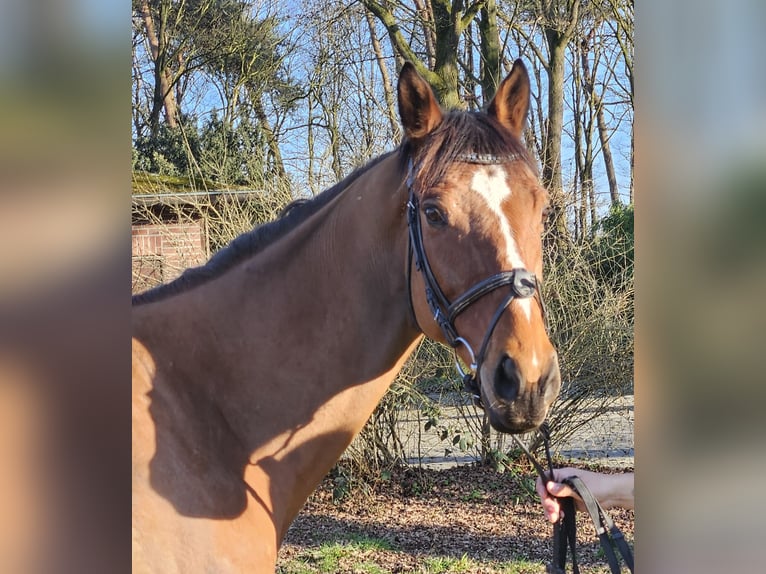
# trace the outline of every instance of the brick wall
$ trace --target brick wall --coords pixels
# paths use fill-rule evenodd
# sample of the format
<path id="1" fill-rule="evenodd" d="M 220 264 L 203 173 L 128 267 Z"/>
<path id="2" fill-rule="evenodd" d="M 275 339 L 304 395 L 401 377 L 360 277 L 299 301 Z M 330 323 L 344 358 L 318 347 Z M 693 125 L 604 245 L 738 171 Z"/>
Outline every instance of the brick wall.
<path id="1" fill-rule="evenodd" d="M 208 259 L 207 247 L 203 230 L 203 220 L 193 222 L 156 224 L 133 224 L 132 229 L 132 247 L 133 291 L 136 292 L 176 278 L 184 269 L 202 264 Z"/>

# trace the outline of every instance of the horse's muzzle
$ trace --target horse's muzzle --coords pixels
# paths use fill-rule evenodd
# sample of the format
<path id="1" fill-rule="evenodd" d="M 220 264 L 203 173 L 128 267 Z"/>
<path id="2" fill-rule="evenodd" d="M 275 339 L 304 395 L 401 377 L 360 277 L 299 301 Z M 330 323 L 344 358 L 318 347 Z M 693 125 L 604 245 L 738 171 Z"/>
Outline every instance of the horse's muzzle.
<path id="1" fill-rule="evenodd" d="M 542 369 L 529 369 L 525 371 L 514 358 L 506 354 L 502 357 L 495 368 L 491 383 L 494 400 L 486 404 L 492 426 L 501 432 L 512 433 L 527 432 L 536 428 L 545 420 L 551 405 L 558 395 L 561 384 L 561 377 L 556 353 L 554 351 Z"/>

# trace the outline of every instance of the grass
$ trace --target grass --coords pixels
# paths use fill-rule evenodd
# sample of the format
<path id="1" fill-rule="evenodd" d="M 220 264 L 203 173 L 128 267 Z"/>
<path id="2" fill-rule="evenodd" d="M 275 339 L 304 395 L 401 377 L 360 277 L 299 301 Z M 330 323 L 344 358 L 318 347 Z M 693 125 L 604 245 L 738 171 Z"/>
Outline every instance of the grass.
<path id="1" fill-rule="evenodd" d="M 391 543 L 386 539 L 373 538 L 361 535 L 352 535 L 350 538 L 350 545 L 360 550 L 369 551 L 382 551 L 393 550 Z"/>
<path id="2" fill-rule="evenodd" d="M 326 543 L 315 549 L 310 549 L 283 563 L 277 568 L 277 574 L 335 574 L 339 573 L 368 574 L 389 574 L 393 571 L 386 564 L 397 561 L 397 555 L 406 556 L 406 554 L 395 550 L 387 540 L 356 536 L 346 541 Z M 471 574 L 475 573 L 498 574 L 543 574 L 546 570 L 542 563 L 520 559 L 503 562 L 488 562 L 472 559 L 465 554 L 459 558 L 446 556 L 430 556 L 420 559 L 415 567 L 411 571 L 420 574 Z"/>
<path id="3" fill-rule="evenodd" d="M 428 574 L 463 573 L 468 572 L 472 562 L 465 553 L 461 558 L 441 557 L 432 557 L 426 559 L 424 565 Z"/>
<path id="4" fill-rule="evenodd" d="M 523 560 L 515 560 L 499 563 L 473 560 L 464 554 L 461 558 L 445 557 L 434 557 L 426 558 L 423 565 L 423 569 L 419 571 L 425 574 L 442 574 L 475 573 L 475 572 L 505 574 L 540 574 L 546 571 L 545 566 L 539 562 Z"/>
<path id="5" fill-rule="evenodd" d="M 539 562 L 523 560 L 515 560 L 512 562 L 504 563 L 498 571 L 503 574 L 536 574 L 546 572 L 546 567 Z"/>
<path id="6" fill-rule="evenodd" d="M 475 502 L 484 500 L 485 496 L 484 491 L 474 488 L 467 494 L 462 497 L 463 500 L 467 502 Z"/>
<path id="7" fill-rule="evenodd" d="M 278 568 L 277 573 L 282 574 L 327 574 L 339 572 L 344 568 L 352 567 L 353 572 L 364 574 L 384 574 L 388 571 L 370 559 L 371 555 L 382 552 L 394 550 L 387 540 L 357 535 L 352 535 L 348 540 L 323 544 L 316 549 L 306 551 Z"/>

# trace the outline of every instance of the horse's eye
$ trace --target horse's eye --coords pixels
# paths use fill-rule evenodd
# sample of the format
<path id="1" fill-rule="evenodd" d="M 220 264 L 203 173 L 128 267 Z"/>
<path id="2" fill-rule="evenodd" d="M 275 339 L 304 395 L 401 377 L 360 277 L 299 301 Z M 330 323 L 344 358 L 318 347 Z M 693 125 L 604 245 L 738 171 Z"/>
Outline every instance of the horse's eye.
<path id="1" fill-rule="evenodd" d="M 425 218 L 428 223 L 433 226 L 442 226 L 446 224 L 446 219 L 441 211 L 437 207 L 433 206 L 426 206 L 424 209 Z"/>

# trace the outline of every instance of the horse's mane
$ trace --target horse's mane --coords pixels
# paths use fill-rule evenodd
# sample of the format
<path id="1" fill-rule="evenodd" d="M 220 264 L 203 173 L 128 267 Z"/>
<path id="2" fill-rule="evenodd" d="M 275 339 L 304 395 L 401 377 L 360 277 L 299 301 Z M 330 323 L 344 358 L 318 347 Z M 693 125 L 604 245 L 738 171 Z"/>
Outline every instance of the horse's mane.
<path id="1" fill-rule="evenodd" d="M 365 173 L 393 154 L 398 153 L 400 169 L 404 171 L 408 158 L 412 157 L 412 143 L 406 140 L 398 149 L 378 157 L 353 172 L 340 182 L 311 199 L 290 204 L 279 219 L 262 225 L 237 237 L 228 245 L 219 251 L 204 265 L 186 270 L 177 279 L 133 296 L 131 304 L 136 305 L 153 302 L 184 292 L 218 277 L 236 265 L 256 254 L 294 229 L 322 208 Z M 511 156 L 526 161 L 536 174 L 537 169 L 522 142 L 505 129 L 493 118 L 483 113 L 452 111 L 446 113 L 442 122 L 420 145 L 414 158 L 417 184 L 420 189 L 425 189 L 442 179 L 448 166 L 462 155 L 471 153 L 501 157 Z"/>
<path id="2" fill-rule="evenodd" d="M 155 302 L 189 290 L 218 277 L 241 262 L 253 256 L 297 227 L 327 204 L 361 176 L 395 151 L 378 157 L 354 171 L 341 181 L 311 199 L 295 201 L 284 208 L 280 218 L 261 225 L 240 235 L 216 253 L 203 265 L 185 270 L 179 277 L 168 283 L 153 288 L 132 296 L 132 305 Z"/>

